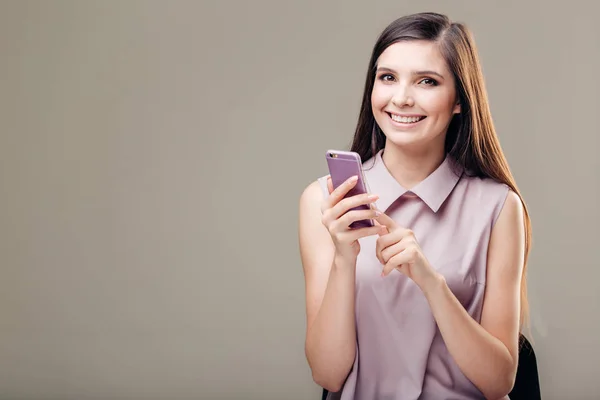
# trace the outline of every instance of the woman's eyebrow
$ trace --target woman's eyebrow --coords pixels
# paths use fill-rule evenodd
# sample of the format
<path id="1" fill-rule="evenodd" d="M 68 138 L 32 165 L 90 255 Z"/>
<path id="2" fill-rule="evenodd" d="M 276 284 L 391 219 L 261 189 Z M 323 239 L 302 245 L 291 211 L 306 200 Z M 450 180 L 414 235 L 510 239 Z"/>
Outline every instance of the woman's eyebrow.
<path id="1" fill-rule="evenodd" d="M 440 78 L 440 79 L 444 79 L 444 76 L 441 74 L 432 70 L 419 70 L 421 71 L 416 71 L 412 72 L 412 75 L 418 75 L 416 76 L 425 75 L 434 75 Z M 396 73 L 396 71 L 390 68 L 386 67 L 378 67 L 377 70 L 379 72 L 385 72 Z"/>

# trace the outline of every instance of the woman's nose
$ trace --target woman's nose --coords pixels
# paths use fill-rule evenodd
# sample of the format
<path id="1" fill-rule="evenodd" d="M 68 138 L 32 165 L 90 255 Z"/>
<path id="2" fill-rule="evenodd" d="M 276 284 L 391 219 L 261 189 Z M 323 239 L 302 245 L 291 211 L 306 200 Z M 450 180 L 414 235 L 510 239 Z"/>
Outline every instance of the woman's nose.
<path id="1" fill-rule="evenodd" d="M 404 89 L 398 89 L 394 94 L 391 101 L 396 107 L 401 108 L 407 106 L 409 107 L 414 106 L 414 100 L 410 94 L 407 89 L 403 88 Z"/>

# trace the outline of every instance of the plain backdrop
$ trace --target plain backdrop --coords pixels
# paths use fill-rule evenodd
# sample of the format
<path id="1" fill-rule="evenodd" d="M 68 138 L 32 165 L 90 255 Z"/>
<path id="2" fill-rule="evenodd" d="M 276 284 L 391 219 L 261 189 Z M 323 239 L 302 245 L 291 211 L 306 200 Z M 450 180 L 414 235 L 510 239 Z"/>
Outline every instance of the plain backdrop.
<path id="1" fill-rule="evenodd" d="M 544 399 L 584 399 L 600 393 L 599 234 L 600 173 L 598 128 L 600 51 L 600 33 L 595 2 L 481 1 L 166 1 L 142 0 L 0 1 L 0 399 L 317 399 L 321 393 L 312 380 L 304 355 L 304 283 L 297 242 L 298 197 L 310 182 L 327 173 L 324 155 L 326 148 L 348 149 L 355 126 L 370 52 L 380 31 L 398 16 L 419 11 L 439 11 L 468 24 L 476 37 L 500 141 L 531 211 L 534 241 L 530 261 L 529 283 L 533 333 Z"/>

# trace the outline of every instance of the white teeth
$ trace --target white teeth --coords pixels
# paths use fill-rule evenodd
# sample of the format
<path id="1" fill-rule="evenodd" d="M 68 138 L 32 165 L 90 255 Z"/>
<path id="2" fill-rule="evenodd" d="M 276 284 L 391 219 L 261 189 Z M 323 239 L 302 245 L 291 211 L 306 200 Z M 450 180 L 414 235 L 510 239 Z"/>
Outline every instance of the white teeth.
<path id="1" fill-rule="evenodd" d="M 392 114 L 390 114 L 392 119 L 397 122 L 406 123 L 414 123 L 419 121 L 425 117 L 404 117 Z"/>

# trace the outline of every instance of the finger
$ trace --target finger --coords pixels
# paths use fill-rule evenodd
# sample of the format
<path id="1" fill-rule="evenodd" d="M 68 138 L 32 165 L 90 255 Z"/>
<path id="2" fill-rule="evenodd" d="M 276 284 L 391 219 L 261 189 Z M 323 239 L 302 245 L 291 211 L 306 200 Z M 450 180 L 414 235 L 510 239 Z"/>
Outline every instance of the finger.
<path id="1" fill-rule="evenodd" d="M 390 232 L 398 228 L 399 226 L 393 219 L 386 214 L 384 213 L 380 213 L 382 214 L 378 216 L 376 220 L 382 225 L 386 226 Z"/>
<path id="2" fill-rule="evenodd" d="M 350 177 L 349 179 L 345 181 L 341 184 L 334 190 L 333 185 L 330 175 L 327 175 L 327 186 L 329 194 L 324 200 L 321 204 L 321 213 L 324 214 L 329 209 L 336 205 L 340 200 L 344 198 L 345 194 L 355 185 L 358 180 L 357 176 Z"/>
<path id="3" fill-rule="evenodd" d="M 413 231 L 396 225 L 395 229 L 390 232 L 389 228 L 387 233 L 382 233 L 377 240 L 376 245 L 376 252 L 380 252 L 387 248 L 387 247 L 399 242 L 405 243 L 404 248 L 408 247 L 412 243 L 417 243 L 416 238 Z"/>
<path id="4" fill-rule="evenodd" d="M 358 176 L 356 175 L 349 178 L 338 186 L 337 188 L 333 189 L 333 184 L 331 187 L 332 190 L 326 202 L 328 208 L 333 206 L 342 200 L 347 193 L 355 186 L 358 180 Z M 329 183 L 331 179 L 329 176 L 328 181 L 328 190 L 329 188 Z"/>
<path id="5" fill-rule="evenodd" d="M 407 264 L 411 262 L 412 255 L 405 249 L 405 250 L 395 255 L 385 264 L 382 272 L 382 276 L 387 276 L 393 270 L 397 268 L 401 268 L 405 264 Z"/>
<path id="6" fill-rule="evenodd" d="M 380 226 L 381 228 L 379 235 L 381 237 L 390 233 L 389 229 L 384 225 L 379 224 L 375 218 L 374 221 L 374 222 L 376 226 Z"/>
<path id="7" fill-rule="evenodd" d="M 350 243 L 364 237 L 375 235 L 378 233 L 379 227 L 373 226 L 374 227 L 369 227 L 353 229 L 343 233 L 340 235 L 344 241 Z"/>
<path id="8" fill-rule="evenodd" d="M 377 234 L 381 237 L 390 233 L 389 229 L 384 225 L 383 225 L 375 218 L 374 220 L 373 218 L 374 225 L 377 226 L 381 227 L 381 229 L 379 233 Z M 381 214 L 382 212 L 377 209 L 375 210 L 379 211 Z"/>
<path id="9" fill-rule="evenodd" d="M 395 255 L 402 252 L 407 248 L 407 243 L 400 241 L 388 247 L 381 249 L 376 250 L 376 255 L 380 262 L 384 265 Z"/>
<path id="10" fill-rule="evenodd" d="M 332 180 L 330 175 L 328 175 L 327 178 L 327 186 L 329 194 L 330 194 L 334 191 L 333 186 Z"/>
<path id="11" fill-rule="evenodd" d="M 340 217 L 339 220 L 340 224 L 346 228 L 352 223 L 356 221 L 371 219 L 375 218 L 379 215 L 379 211 L 372 209 L 365 210 L 353 210 L 349 211 Z M 381 226 L 378 226 L 378 233 Z"/>
<path id="12" fill-rule="evenodd" d="M 420 248 L 419 250 L 418 246 L 409 244 L 403 251 L 391 257 L 385 265 L 382 274 L 385 275 L 389 274 L 389 272 L 395 268 L 399 269 L 405 266 L 413 264 L 417 262 L 421 255 Z"/>
<path id="13" fill-rule="evenodd" d="M 371 204 L 376 201 L 379 197 L 377 195 L 369 194 L 358 194 L 341 200 L 331 208 L 331 212 L 332 216 L 336 219 L 353 209 L 357 207 L 367 205 L 371 209 Z"/>
<path id="14" fill-rule="evenodd" d="M 375 225 L 380 226 L 384 228 L 386 228 L 385 226 L 380 223 L 380 222 L 376 220 L 378 219 L 374 219 L 373 221 Z M 377 208 L 375 207 L 377 206 L 373 205 L 375 210 L 379 211 L 381 213 L 383 212 L 381 211 Z"/>
<path id="15" fill-rule="evenodd" d="M 396 230 L 390 231 L 390 229 L 384 225 L 379 225 L 383 227 L 382 232 L 376 242 L 376 254 L 380 255 L 382 251 L 389 247 L 394 245 L 402 241 L 402 230 Z"/>

